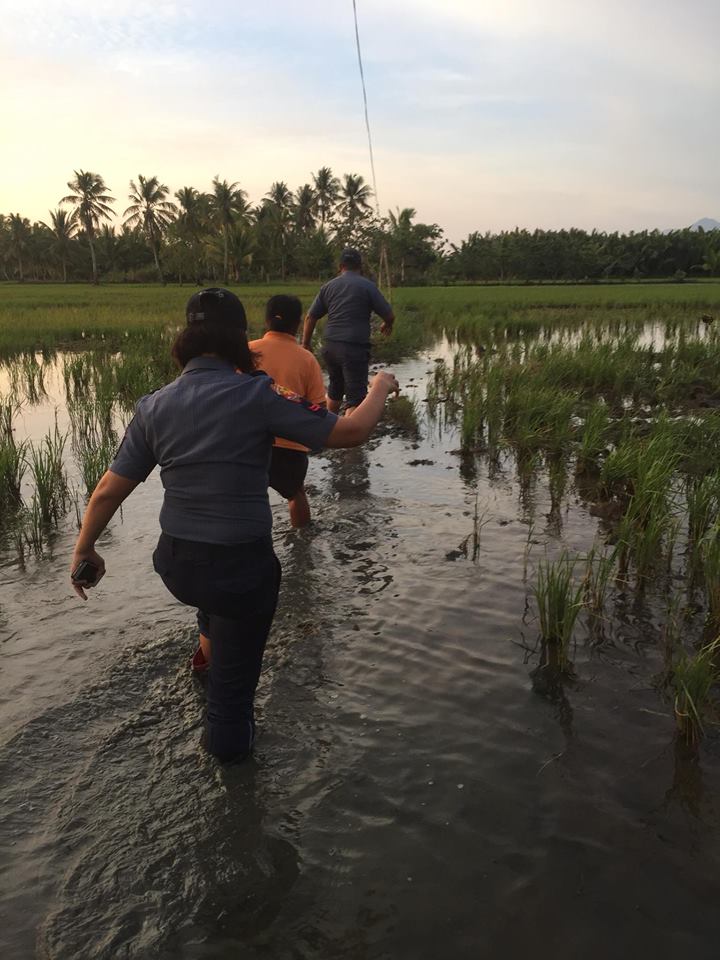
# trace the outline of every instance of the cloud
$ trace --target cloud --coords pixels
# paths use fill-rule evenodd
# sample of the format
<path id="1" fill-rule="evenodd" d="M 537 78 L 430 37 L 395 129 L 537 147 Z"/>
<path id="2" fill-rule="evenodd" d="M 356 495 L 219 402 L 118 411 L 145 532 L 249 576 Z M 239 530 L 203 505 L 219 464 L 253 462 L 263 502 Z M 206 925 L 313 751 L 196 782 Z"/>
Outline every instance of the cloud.
<path id="1" fill-rule="evenodd" d="M 394 0 L 358 0 L 382 206 L 416 206 L 421 217 L 445 225 L 454 240 L 472 229 L 571 225 L 627 228 L 680 225 L 703 215 L 717 216 L 716 163 L 720 137 L 713 120 L 720 81 L 720 62 L 714 49 L 720 25 L 720 10 L 711 0 L 692 0 L 691 11 L 664 0 L 649 2 L 537 0 Z M 134 0 L 25 0 L 4 10 L 0 83 L 13 94 L 0 100 L 3 153 L 0 210 L 19 209 L 34 218 L 45 217 L 76 166 L 98 170 L 122 199 L 131 175 L 156 173 L 174 189 L 189 183 L 206 188 L 214 173 L 240 180 L 257 201 L 275 178 L 299 185 L 320 165 L 369 174 L 351 11 L 323 0 L 258 4 L 175 2 L 140 5 Z"/>

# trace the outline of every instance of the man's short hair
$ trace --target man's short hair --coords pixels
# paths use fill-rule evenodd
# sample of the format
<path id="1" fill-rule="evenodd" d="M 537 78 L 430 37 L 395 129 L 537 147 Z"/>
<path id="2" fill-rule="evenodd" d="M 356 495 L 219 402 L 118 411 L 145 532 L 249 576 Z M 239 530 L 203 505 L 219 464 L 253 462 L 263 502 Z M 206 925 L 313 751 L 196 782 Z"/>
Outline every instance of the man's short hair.
<path id="1" fill-rule="evenodd" d="M 269 329 L 276 332 L 296 334 L 302 317 L 302 304 L 298 297 L 289 295 L 279 294 L 271 297 L 266 304 L 266 322 Z"/>
<path id="2" fill-rule="evenodd" d="M 360 269 L 362 265 L 362 258 L 361 253 L 356 249 L 351 247 L 347 247 L 341 252 L 340 265 L 355 270 Z"/>

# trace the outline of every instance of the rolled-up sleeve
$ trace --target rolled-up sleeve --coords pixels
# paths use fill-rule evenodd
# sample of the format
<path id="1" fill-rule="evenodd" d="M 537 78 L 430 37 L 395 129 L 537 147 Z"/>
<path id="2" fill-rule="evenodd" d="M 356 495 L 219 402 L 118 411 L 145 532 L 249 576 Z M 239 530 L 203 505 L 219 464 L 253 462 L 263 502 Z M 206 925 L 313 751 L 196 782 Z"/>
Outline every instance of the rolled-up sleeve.
<path id="1" fill-rule="evenodd" d="M 308 315 L 315 320 L 318 320 L 325 316 L 327 312 L 327 306 L 325 298 L 325 289 L 323 286 L 320 290 L 313 301 L 308 311 Z"/>
<path id="2" fill-rule="evenodd" d="M 144 482 L 157 464 L 157 460 L 147 440 L 146 433 L 144 428 L 140 401 L 136 408 L 135 414 L 128 426 L 123 439 L 114 459 L 109 468 L 111 472 L 128 479 L 140 482 Z"/>
<path id="3" fill-rule="evenodd" d="M 302 444 L 312 449 L 316 449 L 324 446 L 337 420 L 337 416 L 317 404 L 311 403 L 268 379 L 264 395 L 264 408 L 267 428 L 270 434 Z"/>

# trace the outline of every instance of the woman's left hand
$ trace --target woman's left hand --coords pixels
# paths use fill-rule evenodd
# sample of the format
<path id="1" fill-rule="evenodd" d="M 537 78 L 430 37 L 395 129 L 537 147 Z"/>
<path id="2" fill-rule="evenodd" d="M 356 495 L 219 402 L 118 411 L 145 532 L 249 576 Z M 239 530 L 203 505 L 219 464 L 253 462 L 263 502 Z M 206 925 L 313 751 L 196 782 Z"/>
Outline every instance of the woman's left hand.
<path id="1" fill-rule="evenodd" d="M 76 594 L 84 600 L 88 600 L 84 588 L 88 588 L 96 586 L 105 574 L 106 570 L 104 560 L 94 549 L 81 551 L 76 549 L 73 555 L 71 566 L 71 583 Z M 85 578 L 77 580 L 73 579 L 73 574 L 83 562 L 91 563 L 97 569 L 97 573 L 92 580 Z"/>

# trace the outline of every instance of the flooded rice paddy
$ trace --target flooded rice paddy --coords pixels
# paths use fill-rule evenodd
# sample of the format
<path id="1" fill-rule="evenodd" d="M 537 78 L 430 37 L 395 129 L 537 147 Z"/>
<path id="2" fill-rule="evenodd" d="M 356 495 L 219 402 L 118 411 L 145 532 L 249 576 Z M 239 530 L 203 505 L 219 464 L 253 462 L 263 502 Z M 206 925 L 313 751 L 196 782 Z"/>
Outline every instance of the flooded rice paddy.
<path id="1" fill-rule="evenodd" d="M 259 738 L 254 760 L 235 768 L 220 769 L 199 747 L 203 690 L 186 669 L 196 639 L 193 615 L 173 601 L 151 569 L 162 487 L 156 472 L 136 490 L 101 541 L 109 573 L 85 605 L 69 592 L 66 572 L 75 531 L 73 497 L 83 504 L 82 461 L 69 438 L 63 453 L 71 481 L 59 529 L 37 550 L 5 540 L 0 569 L 0 825 L 4 874 L 0 904 L 2 956 L 54 960 L 141 958 L 379 960 L 403 958 L 673 958 L 686 952 L 701 960 L 718 955 L 720 876 L 720 743 L 709 722 L 698 748 L 677 734 L 672 697 L 657 680 L 667 667 L 668 592 L 683 591 L 683 541 L 656 576 L 613 583 L 599 623 L 583 609 L 573 630 L 570 670 L 544 673 L 534 586 L 544 558 L 583 557 L 608 527 L 568 465 L 563 483 L 542 450 L 528 469 L 515 449 L 502 443 L 493 455 L 464 437 L 461 420 L 424 401 L 460 348 L 443 339 L 393 367 L 419 415 L 419 433 L 390 429 L 362 449 L 313 456 L 308 477 L 315 524 L 305 533 L 290 530 L 285 505 L 272 493 L 276 549 L 284 569 L 282 593 L 259 693 Z M 49 428 L 72 434 L 62 356 L 46 361 L 42 389 L 14 415 L 16 437 L 40 443 Z M 704 601 L 690 592 L 696 611 L 681 628 L 688 643 L 703 642 Z M 0 395 L 12 387 L 5 368 Z M 127 412 L 113 411 L 117 431 Z"/>

